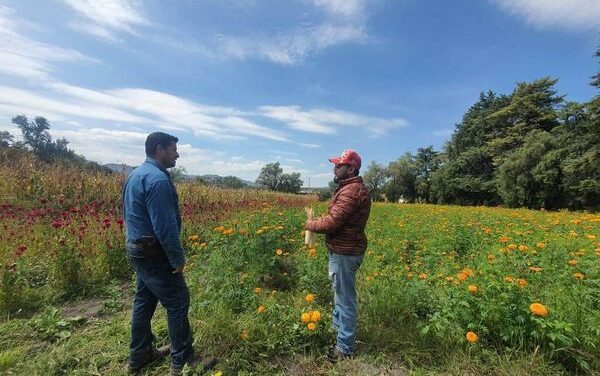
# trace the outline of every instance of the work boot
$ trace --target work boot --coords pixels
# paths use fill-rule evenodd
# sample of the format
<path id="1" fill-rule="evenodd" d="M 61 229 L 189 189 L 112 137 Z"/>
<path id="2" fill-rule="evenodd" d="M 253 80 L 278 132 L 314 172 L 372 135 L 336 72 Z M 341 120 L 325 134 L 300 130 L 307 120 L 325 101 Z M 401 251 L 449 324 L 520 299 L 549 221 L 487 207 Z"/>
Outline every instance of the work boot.
<path id="1" fill-rule="evenodd" d="M 133 364 L 129 363 L 127 367 L 127 372 L 134 375 L 139 373 L 143 368 L 152 363 L 166 356 L 170 353 L 170 345 L 166 345 L 158 348 L 153 348 L 150 352 L 149 351 L 141 362 L 137 364 Z"/>
<path id="2" fill-rule="evenodd" d="M 186 363 L 190 369 L 191 372 L 197 372 L 201 374 L 211 369 L 218 363 L 218 359 L 215 357 L 209 357 L 201 358 L 195 354 Z M 179 368 L 171 366 L 170 375 L 173 376 L 178 376 L 183 375 L 183 367 Z"/>
<path id="3" fill-rule="evenodd" d="M 340 350 L 337 346 L 333 346 L 329 351 L 327 355 L 327 357 L 329 361 L 334 363 L 342 359 L 349 359 L 354 357 L 354 353 L 345 353 Z"/>

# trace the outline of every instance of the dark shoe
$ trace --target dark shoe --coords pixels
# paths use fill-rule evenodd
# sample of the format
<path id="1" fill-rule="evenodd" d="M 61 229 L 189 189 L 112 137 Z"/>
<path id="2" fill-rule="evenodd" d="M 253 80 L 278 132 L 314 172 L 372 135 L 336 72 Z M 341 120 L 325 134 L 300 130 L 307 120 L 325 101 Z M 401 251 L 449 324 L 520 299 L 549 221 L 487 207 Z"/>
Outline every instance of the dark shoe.
<path id="1" fill-rule="evenodd" d="M 166 345 L 161 347 L 153 349 L 149 352 L 139 364 L 133 364 L 129 363 L 127 367 L 127 372 L 130 374 L 138 374 L 143 368 L 152 363 L 166 356 L 170 353 L 170 345 Z"/>
<path id="2" fill-rule="evenodd" d="M 213 368 L 218 363 L 218 359 L 214 357 L 201 358 L 197 355 L 193 355 L 191 360 L 186 363 L 189 367 L 192 372 L 198 372 L 201 374 Z M 183 375 L 183 368 L 178 368 L 171 366 L 170 376 L 178 376 Z"/>
<path id="3" fill-rule="evenodd" d="M 354 354 L 352 353 L 343 353 L 337 346 L 333 346 L 329 351 L 327 355 L 328 360 L 332 362 L 336 362 L 342 359 L 348 359 L 353 358 Z"/>

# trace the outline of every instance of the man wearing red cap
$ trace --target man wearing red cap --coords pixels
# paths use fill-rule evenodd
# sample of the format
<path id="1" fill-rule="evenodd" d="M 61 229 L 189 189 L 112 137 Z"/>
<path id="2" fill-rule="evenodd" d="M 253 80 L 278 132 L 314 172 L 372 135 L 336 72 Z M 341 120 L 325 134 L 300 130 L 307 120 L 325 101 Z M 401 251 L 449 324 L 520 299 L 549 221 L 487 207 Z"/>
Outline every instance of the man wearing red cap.
<path id="1" fill-rule="evenodd" d="M 307 221 L 305 228 L 310 231 L 326 234 L 326 244 L 329 251 L 329 275 L 334 293 L 333 325 L 337 332 L 336 344 L 330 351 L 328 355 L 330 360 L 335 361 L 341 358 L 353 356 L 355 349 L 355 332 L 357 316 L 357 305 L 355 285 L 356 273 L 362 262 L 367 245 L 367 239 L 364 231 L 370 212 L 371 203 L 367 189 L 359 175 L 361 164 L 361 157 L 354 150 L 344 150 L 341 156 L 329 159 L 334 165 L 334 180 L 338 186 L 330 202 L 327 215 L 316 219 Z"/>

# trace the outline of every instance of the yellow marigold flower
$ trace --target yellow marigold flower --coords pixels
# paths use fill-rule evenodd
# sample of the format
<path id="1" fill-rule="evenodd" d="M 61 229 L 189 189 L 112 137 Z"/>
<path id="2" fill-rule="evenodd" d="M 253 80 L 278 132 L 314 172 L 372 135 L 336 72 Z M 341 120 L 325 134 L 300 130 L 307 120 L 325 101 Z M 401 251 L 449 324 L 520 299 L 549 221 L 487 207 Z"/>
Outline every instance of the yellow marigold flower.
<path id="1" fill-rule="evenodd" d="M 305 296 L 305 301 L 310 304 L 311 303 L 314 301 L 315 297 L 315 295 L 311 293 L 310 293 Z"/>
<path id="2" fill-rule="evenodd" d="M 584 274 L 580 272 L 577 272 L 573 274 L 573 277 L 580 280 L 584 279 L 585 275 Z"/>
<path id="3" fill-rule="evenodd" d="M 505 276 L 504 279 L 504 281 L 511 283 L 514 282 L 514 277 L 510 276 Z"/>
<path id="4" fill-rule="evenodd" d="M 223 375 L 222 370 L 221 372 L 220 370 L 216 372 L 213 376 L 221 376 Z"/>
<path id="5" fill-rule="evenodd" d="M 315 248 L 310 248 L 308 252 L 308 256 L 312 258 L 315 258 L 317 254 L 317 253 Z"/>
<path id="6" fill-rule="evenodd" d="M 315 323 L 310 323 L 307 325 L 307 329 L 311 331 L 317 330 L 316 329 L 317 327 Z"/>
<path id="7" fill-rule="evenodd" d="M 524 252 L 528 250 L 529 249 L 528 246 L 521 244 L 523 245 L 519 245 L 519 247 L 518 247 L 520 251 Z"/>
<path id="8" fill-rule="evenodd" d="M 283 254 L 283 250 L 281 249 L 276 249 L 275 253 L 277 254 L 275 255 L 279 255 L 278 256 Z"/>
<path id="9" fill-rule="evenodd" d="M 307 323 L 311 321 L 311 316 L 310 312 L 305 312 L 301 314 L 301 320 L 303 323 Z"/>
<path id="10" fill-rule="evenodd" d="M 215 231 L 221 232 L 225 230 L 225 227 L 221 225 L 222 226 L 215 227 L 214 230 Z"/>
<path id="11" fill-rule="evenodd" d="M 317 310 L 310 312 L 310 321 L 314 323 L 320 321 L 321 317 L 321 313 Z"/>
<path id="12" fill-rule="evenodd" d="M 527 286 L 528 282 L 524 279 L 518 279 L 518 284 L 520 288 L 523 288 Z"/>
<path id="13" fill-rule="evenodd" d="M 199 240 L 199 236 L 197 235 L 193 235 L 188 238 L 189 240 L 190 241 L 195 242 Z"/>
<path id="14" fill-rule="evenodd" d="M 508 247 L 508 249 L 513 250 L 517 248 L 517 245 L 513 244 L 509 244 Z"/>
<path id="15" fill-rule="evenodd" d="M 256 287 L 254 290 L 254 291 L 256 294 L 260 294 L 262 292 L 262 288 L 260 287 Z"/>
<path id="16" fill-rule="evenodd" d="M 457 277 L 458 277 L 458 278 L 461 282 L 467 280 L 468 276 L 467 274 L 460 272 L 462 273 L 459 273 Z"/>
<path id="17" fill-rule="evenodd" d="M 414 273 L 410 272 L 406 274 L 408 275 L 407 276 L 409 279 L 413 277 L 414 275 Z"/>
<path id="18" fill-rule="evenodd" d="M 488 254 L 487 257 L 488 261 L 490 261 L 490 262 L 495 260 L 496 258 L 496 256 L 492 254 Z"/>
<path id="19" fill-rule="evenodd" d="M 471 331 L 470 331 L 466 333 L 466 337 L 467 341 L 471 343 L 475 343 L 478 339 L 478 335 Z"/>
<path id="20" fill-rule="evenodd" d="M 472 284 L 468 286 L 468 291 L 473 294 L 477 293 L 478 289 L 479 288 L 475 285 Z"/>
<path id="21" fill-rule="evenodd" d="M 263 231 L 263 229 L 258 229 L 256 232 L 256 234 L 261 234 Z"/>
<path id="22" fill-rule="evenodd" d="M 445 280 L 449 282 L 451 282 L 455 279 L 454 278 L 453 276 L 449 276 L 445 277 Z"/>
<path id="23" fill-rule="evenodd" d="M 423 273 L 419 274 L 418 278 L 421 279 L 425 279 L 427 278 L 427 274 L 426 273 Z"/>
<path id="24" fill-rule="evenodd" d="M 265 311 L 265 307 L 266 306 L 262 305 L 260 306 L 259 306 L 257 310 L 259 314 L 260 313 L 263 313 Z"/>
<path id="25" fill-rule="evenodd" d="M 200 242 L 200 247 L 202 248 L 206 247 L 207 243 L 206 242 L 202 242 L 201 244 Z"/>
<path id="26" fill-rule="evenodd" d="M 474 271 L 470 268 L 465 268 L 462 270 L 462 274 L 463 273 L 470 277 L 474 275 Z"/>
<path id="27" fill-rule="evenodd" d="M 587 239 L 594 240 L 596 239 L 596 235 L 588 234 L 585 235 L 585 236 Z"/>
<path id="28" fill-rule="evenodd" d="M 574 266 L 577 265 L 577 260 L 573 259 L 571 260 L 569 260 L 568 263 L 570 266 Z"/>
<path id="29" fill-rule="evenodd" d="M 539 248 L 545 248 L 546 246 L 546 244 L 542 242 L 538 242 L 537 244 L 536 242 L 536 247 Z"/>
<path id="30" fill-rule="evenodd" d="M 530 270 L 534 272 L 539 272 L 543 270 L 541 267 L 529 267 Z"/>
<path id="31" fill-rule="evenodd" d="M 544 305 L 540 303 L 536 302 L 531 304 L 529 308 L 530 308 L 531 313 L 535 316 L 546 317 L 548 314 L 548 308 Z"/>
<path id="32" fill-rule="evenodd" d="M 249 338 L 249 334 L 248 330 L 244 329 L 241 333 L 240 336 L 242 340 L 247 340 Z"/>

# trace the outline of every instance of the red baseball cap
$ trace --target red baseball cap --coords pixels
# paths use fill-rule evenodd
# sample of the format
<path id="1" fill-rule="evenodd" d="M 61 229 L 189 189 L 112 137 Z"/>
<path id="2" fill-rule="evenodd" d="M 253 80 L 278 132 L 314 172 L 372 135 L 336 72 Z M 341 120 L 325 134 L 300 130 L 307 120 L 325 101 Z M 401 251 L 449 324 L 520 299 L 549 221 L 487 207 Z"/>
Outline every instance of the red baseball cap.
<path id="1" fill-rule="evenodd" d="M 361 165 L 361 158 L 358 153 L 349 149 L 345 149 L 340 157 L 333 157 L 328 160 L 335 164 L 347 164 L 353 166 L 356 170 L 360 169 Z"/>

